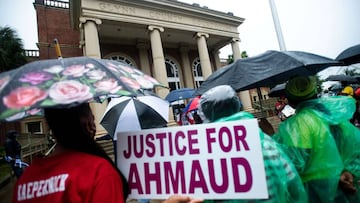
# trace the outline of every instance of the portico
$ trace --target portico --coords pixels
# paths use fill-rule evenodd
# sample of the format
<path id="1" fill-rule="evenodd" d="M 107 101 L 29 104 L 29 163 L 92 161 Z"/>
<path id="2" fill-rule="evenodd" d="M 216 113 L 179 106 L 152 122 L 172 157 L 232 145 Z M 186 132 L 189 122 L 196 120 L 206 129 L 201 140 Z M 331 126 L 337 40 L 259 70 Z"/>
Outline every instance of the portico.
<path id="1" fill-rule="evenodd" d="M 184 87 L 196 88 L 214 71 L 221 67 L 218 50 L 231 43 L 234 59 L 241 59 L 239 43 L 240 41 L 238 27 L 244 22 L 243 18 L 237 17 L 229 13 L 225 13 L 213 10 L 194 4 L 193 5 L 180 2 L 167 0 L 149 1 L 144 0 L 134 1 L 129 0 L 115 1 L 82 0 L 77 1 L 70 0 L 71 25 L 80 31 L 80 42 L 84 55 L 92 57 L 120 60 L 136 67 L 155 78 L 170 88 L 156 88 L 156 92 L 161 98 L 165 98 L 169 91 Z M 239 94 L 245 110 L 252 108 L 250 96 L 248 90 Z M 93 109 L 98 121 L 103 113 L 103 107 L 96 105 Z M 99 133 L 103 133 L 103 128 L 98 125 Z"/>

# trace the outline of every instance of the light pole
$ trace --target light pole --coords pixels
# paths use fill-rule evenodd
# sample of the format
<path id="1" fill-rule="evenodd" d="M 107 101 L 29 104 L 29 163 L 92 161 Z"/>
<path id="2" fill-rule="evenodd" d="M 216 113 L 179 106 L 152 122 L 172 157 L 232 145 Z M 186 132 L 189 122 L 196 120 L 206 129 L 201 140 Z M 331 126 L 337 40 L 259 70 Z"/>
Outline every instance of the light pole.
<path id="1" fill-rule="evenodd" d="M 277 36 L 280 49 L 280 51 L 286 51 L 286 49 L 284 39 L 282 33 L 281 26 L 278 18 L 276 6 L 274 0 L 269 0 L 271 10 L 274 24 Z"/>

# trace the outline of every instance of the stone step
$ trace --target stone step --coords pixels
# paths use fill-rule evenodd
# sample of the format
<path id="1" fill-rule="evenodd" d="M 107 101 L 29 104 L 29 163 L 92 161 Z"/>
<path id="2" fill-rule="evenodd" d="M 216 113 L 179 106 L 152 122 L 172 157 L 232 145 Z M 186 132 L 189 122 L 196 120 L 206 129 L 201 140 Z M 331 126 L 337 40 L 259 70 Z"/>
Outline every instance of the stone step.
<path id="1" fill-rule="evenodd" d="M 115 159 L 114 148 L 113 141 L 111 140 L 97 140 L 97 142 L 105 151 L 110 158 L 114 161 Z"/>

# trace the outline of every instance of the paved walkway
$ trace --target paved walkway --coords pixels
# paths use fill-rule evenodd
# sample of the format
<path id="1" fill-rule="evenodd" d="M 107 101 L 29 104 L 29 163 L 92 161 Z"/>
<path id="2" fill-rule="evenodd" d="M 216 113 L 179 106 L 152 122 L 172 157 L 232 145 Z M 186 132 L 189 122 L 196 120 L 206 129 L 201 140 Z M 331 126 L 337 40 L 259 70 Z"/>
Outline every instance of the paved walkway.
<path id="1" fill-rule="evenodd" d="M 16 177 L 11 177 L 9 182 L 4 186 L 1 188 L 0 189 L 0 203 L 11 203 L 12 195 L 13 191 L 13 187 L 16 181 Z"/>

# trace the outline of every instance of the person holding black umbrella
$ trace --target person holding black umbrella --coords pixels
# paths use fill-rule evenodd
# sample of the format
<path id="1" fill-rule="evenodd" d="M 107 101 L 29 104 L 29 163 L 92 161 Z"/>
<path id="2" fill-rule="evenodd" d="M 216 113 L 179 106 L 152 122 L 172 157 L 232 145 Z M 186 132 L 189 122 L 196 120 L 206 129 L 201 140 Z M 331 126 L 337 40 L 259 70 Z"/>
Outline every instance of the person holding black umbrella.
<path id="1" fill-rule="evenodd" d="M 360 177 L 360 130 L 350 123 L 350 119 L 355 109 L 355 100 L 350 97 L 338 96 L 317 98 L 317 83 L 315 76 L 299 76 L 293 78 L 288 81 L 285 88 L 289 104 L 296 109 L 296 113 L 291 117 L 280 124 L 278 133 L 273 136 L 276 141 L 282 145 L 284 150 L 292 160 L 296 168 L 300 175 L 308 195 L 310 202 L 359 202 L 358 182 Z"/>
<path id="2" fill-rule="evenodd" d="M 243 202 L 249 203 L 250 202 L 284 203 L 307 202 L 307 197 L 299 175 L 296 170 L 289 157 L 285 154 L 274 140 L 260 129 L 259 130 L 263 157 L 264 161 L 267 185 L 269 196 L 267 199 L 245 199 L 219 200 L 218 202 L 238 203 Z M 227 85 L 221 85 L 212 88 L 207 91 L 200 97 L 199 106 L 200 115 L 204 123 L 233 121 L 247 119 L 254 119 L 253 115 L 244 111 L 240 111 L 241 105 L 240 101 L 236 93 L 232 87 Z M 217 202 L 217 200 L 206 200 L 205 203 Z M 247 135 L 250 136 L 259 136 L 258 134 L 256 135 Z"/>

